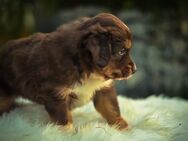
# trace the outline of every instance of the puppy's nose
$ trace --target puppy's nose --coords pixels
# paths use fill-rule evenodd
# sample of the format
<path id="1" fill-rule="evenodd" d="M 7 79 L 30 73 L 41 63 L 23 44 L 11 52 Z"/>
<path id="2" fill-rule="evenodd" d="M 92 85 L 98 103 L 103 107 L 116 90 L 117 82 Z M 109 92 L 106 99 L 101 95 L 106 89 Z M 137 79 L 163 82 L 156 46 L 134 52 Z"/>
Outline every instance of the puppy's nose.
<path id="1" fill-rule="evenodd" d="M 132 68 L 132 73 L 134 74 L 136 72 L 137 68 L 135 63 L 133 63 Z"/>

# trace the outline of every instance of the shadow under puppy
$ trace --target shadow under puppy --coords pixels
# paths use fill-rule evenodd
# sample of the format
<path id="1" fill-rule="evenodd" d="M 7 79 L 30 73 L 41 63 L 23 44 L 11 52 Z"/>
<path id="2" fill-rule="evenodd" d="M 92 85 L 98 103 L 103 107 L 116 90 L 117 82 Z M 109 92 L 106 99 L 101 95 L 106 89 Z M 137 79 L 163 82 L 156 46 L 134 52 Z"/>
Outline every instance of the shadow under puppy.
<path id="1" fill-rule="evenodd" d="M 38 33 L 22 39 L 11 41 L 4 45 L 0 53 L 0 114 L 8 111 L 14 107 L 14 99 L 19 96 L 29 99 L 45 106 L 45 108 L 53 121 L 61 125 L 68 125 L 72 123 L 71 110 L 84 104 L 85 104 L 92 99 L 96 110 L 105 118 L 109 125 L 117 125 L 119 129 L 126 129 L 128 125 L 126 121 L 121 117 L 116 94 L 113 84 L 113 80 L 118 79 L 127 79 L 137 70 L 129 55 L 131 47 L 131 34 L 127 26 L 115 16 L 106 13 L 102 13 L 90 18 L 84 18 L 60 27 L 54 32 L 44 34 L 42 33 Z"/>

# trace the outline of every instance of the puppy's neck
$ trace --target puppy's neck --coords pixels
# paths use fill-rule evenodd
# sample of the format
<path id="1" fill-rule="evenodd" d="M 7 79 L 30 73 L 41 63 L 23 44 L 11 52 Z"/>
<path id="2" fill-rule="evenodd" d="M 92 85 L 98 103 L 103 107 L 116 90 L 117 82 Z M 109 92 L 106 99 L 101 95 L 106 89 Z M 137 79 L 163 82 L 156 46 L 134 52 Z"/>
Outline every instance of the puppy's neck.
<path id="1" fill-rule="evenodd" d="M 81 80 L 81 83 L 76 83 L 73 87 L 71 91 L 72 92 L 77 95 L 77 101 L 75 101 L 71 106 L 73 110 L 75 107 L 79 107 L 85 104 L 90 101 L 97 90 L 99 90 L 104 87 L 110 87 L 112 85 L 113 81 L 111 80 L 106 80 L 102 77 L 96 74 L 92 73 L 91 75 L 90 73 L 90 76 L 83 80 Z"/>

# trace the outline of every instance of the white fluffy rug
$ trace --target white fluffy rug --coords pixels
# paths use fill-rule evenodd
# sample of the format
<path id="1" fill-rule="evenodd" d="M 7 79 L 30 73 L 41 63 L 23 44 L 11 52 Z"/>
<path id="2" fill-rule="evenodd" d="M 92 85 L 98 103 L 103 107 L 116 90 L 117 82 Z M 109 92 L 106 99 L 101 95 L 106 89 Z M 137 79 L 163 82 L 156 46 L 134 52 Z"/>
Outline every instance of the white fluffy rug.
<path id="1" fill-rule="evenodd" d="M 8 114 L 4 114 L 0 119 L 0 141 L 188 141 L 188 102 L 183 100 L 175 99 L 171 99 L 160 97 L 155 97 L 153 96 L 146 99 L 140 100 L 135 100 L 127 98 L 119 97 L 119 101 L 122 115 L 126 118 L 128 122 L 131 126 L 131 129 L 125 132 L 118 131 L 114 128 L 108 126 L 105 122 L 94 109 L 92 103 L 90 103 L 82 108 L 76 109 L 73 113 L 74 122 L 74 126 L 75 130 L 63 132 L 59 130 L 57 126 L 52 124 L 48 122 L 48 116 L 43 107 L 35 104 L 28 103 L 16 109 Z"/>

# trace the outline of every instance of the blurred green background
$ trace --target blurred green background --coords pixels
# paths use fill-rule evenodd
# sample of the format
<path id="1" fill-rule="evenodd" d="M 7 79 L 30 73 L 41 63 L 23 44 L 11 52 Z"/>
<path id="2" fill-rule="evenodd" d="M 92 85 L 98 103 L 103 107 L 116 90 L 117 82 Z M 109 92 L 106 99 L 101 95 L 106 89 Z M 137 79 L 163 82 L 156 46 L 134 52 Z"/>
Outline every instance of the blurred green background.
<path id="1" fill-rule="evenodd" d="M 116 81 L 116 87 L 119 93 L 131 97 L 138 98 L 142 97 L 143 98 L 153 94 L 158 95 L 164 95 L 172 97 L 179 97 L 188 99 L 188 22 L 188 0 L 109 0 L 71 0 L 67 1 L 63 0 L 0 0 L 0 45 L 9 40 L 27 36 L 36 32 L 50 32 L 56 29 L 60 25 L 73 20 L 79 17 L 88 16 L 93 16 L 101 12 L 109 12 L 116 15 L 130 27 L 133 35 L 133 48 L 131 53 L 133 59 L 137 65 L 138 71 L 129 81 Z"/>

